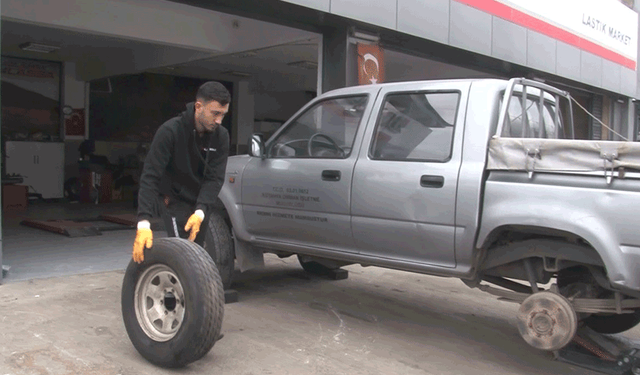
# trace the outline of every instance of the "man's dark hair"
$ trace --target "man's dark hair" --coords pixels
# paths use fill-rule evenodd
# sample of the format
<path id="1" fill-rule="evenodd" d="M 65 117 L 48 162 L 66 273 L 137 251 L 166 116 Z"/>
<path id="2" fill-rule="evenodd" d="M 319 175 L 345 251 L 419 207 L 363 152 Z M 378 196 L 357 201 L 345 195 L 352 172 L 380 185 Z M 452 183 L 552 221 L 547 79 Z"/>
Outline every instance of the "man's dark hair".
<path id="1" fill-rule="evenodd" d="M 197 92 L 196 96 L 196 100 L 201 101 L 208 102 L 214 100 L 218 102 L 223 106 L 229 103 L 231 99 L 229 91 L 220 83 L 215 81 L 208 81 L 200 86 Z"/>

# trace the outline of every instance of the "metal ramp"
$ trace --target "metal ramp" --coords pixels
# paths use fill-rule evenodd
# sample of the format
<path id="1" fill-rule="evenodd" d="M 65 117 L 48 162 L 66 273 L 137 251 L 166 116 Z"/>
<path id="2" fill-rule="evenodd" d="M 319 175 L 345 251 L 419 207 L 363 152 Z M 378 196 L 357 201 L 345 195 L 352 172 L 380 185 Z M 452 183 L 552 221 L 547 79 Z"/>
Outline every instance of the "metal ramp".
<path id="1" fill-rule="evenodd" d="M 47 220 L 24 219 L 20 224 L 31 227 L 71 237 L 84 237 L 101 235 L 103 232 L 121 230 L 135 229 L 135 225 L 131 220 L 130 215 L 102 215 L 98 218 L 81 219 Z"/>

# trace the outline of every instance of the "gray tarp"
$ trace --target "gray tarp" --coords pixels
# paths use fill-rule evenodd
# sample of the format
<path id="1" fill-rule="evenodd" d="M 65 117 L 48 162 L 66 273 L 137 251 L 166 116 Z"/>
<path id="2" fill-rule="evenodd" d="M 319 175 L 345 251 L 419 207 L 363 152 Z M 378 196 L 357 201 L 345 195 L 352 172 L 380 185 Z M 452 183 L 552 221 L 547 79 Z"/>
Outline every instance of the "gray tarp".
<path id="1" fill-rule="evenodd" d="M 490 140 L 487 170 L 514 170 L 548 172 L 587 172 L 611 170 L 621 167 L 640 170 L 640 143 L 616 141 L 579 140 L 504 138 L 495 137 Z"/>

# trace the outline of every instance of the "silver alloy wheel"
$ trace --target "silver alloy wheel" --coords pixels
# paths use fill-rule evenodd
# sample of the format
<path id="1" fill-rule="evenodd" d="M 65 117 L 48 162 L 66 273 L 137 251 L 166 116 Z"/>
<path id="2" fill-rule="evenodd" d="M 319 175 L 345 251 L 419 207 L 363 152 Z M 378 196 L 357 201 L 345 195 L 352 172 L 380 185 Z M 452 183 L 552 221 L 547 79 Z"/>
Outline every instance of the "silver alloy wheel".
<path id="1" fill-rule="evenodd" d="M 183 323 L 185 311 L 184 290 L 174 271 L 166 265 L 156 264 L 146 269 L 138 280 L 135 290 L 134 307 L 138 323 L 147 336 L 155 341 L 164 342 L 171 340 L 176 334 Z"/>

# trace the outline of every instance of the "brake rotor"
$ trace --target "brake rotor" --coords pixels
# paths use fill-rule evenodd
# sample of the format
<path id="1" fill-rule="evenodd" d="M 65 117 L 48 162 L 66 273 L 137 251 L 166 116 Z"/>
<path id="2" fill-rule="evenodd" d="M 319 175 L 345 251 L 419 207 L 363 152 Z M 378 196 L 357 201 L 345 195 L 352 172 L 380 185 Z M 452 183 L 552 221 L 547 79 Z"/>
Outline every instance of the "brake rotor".
<path id="1" fill-rule="evenodd" d="M 520 307 L 517 317 L 519 330 L 521 335 L 528 344 L 538 349 L 552 351 L 561 349 L 572 341 L 576 333 L 578 325 L 578 320 L 576 312 L 569 301 L 561 295 L 547 291 L 537 293 L 533 294 L 526 298 Z"/>

